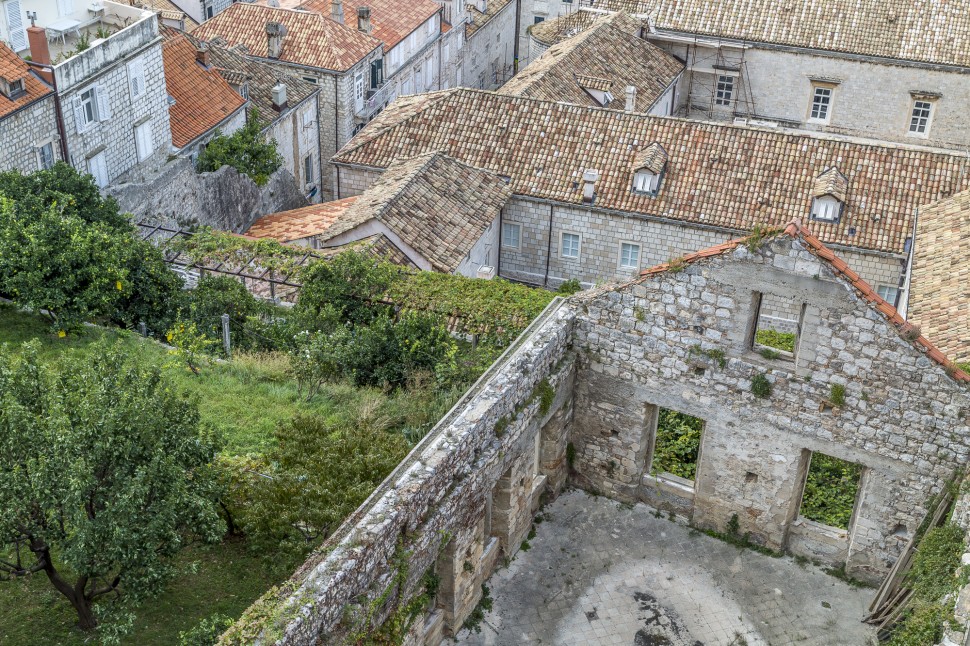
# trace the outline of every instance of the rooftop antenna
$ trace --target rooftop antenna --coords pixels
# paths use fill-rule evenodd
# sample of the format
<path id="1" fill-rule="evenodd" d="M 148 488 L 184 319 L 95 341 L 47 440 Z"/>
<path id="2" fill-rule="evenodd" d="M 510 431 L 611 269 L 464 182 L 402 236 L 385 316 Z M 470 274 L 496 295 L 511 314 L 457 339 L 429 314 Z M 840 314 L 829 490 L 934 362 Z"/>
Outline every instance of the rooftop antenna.
<path id="1" fill-rule="evenodd" d="M 35 22 L 37 18 L 37 12 L 35 11 L 27 11 L 26 14 L 31 23 L 31 27 L 36 27 Z"/>

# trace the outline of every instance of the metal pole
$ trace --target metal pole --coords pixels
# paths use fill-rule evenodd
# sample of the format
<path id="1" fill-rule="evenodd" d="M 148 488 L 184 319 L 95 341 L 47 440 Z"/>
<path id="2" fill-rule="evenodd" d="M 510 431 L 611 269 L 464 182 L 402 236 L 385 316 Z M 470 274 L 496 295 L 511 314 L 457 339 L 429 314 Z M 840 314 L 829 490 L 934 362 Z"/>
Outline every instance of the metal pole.
<path id="1" fill-rule="evenodd" d="M 230 342 L 230 333 L 229 322 L 230 318 L 228 314 L 221 315 L 223 344 L 226 355 L 230 356 L 231 347 Z"/>

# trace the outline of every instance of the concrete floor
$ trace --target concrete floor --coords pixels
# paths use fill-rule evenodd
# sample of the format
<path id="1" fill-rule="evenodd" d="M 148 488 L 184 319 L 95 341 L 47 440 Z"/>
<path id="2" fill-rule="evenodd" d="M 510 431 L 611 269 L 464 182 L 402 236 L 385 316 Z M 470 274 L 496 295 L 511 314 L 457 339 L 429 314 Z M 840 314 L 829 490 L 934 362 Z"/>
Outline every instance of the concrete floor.
<path id="1" fill-rule="evenodd" d="M 572 490 L 544 509 L 529 551 L 520 551 L 508 567 L 498 570 L 488 583 L 495 603 L 476 635 L 464 629 L 456 641 L 487 646 L 511 646 L 520 644 L 662 646 L 782 646 L 790 644 L 863 646 L 876 643 L 873 630 L 859 621 L 875 591 L 854 588 L 810 565 L 801 567 L 790 558 L 772 558 L 719 541 L 663 517 L 656 518 L 652 509 L 643 505 L 622 506 L 611 500 Z"/>

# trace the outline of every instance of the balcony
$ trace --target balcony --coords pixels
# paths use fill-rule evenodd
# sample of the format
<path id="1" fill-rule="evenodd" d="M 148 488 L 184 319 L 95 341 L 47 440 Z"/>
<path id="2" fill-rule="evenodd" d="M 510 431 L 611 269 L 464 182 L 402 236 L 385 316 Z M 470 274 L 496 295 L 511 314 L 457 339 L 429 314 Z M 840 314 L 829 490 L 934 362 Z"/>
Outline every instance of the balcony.
<path id="1" fill-rule="evenodd" d="M 355 115 L 359 118 L 368 121 L 387 105 L 391 101 L 398 95 L 394 91 L 395 83 L 386 82 L 375 90 L 368 90 L 362 105 L 359 109 L 355 110 Z"/>

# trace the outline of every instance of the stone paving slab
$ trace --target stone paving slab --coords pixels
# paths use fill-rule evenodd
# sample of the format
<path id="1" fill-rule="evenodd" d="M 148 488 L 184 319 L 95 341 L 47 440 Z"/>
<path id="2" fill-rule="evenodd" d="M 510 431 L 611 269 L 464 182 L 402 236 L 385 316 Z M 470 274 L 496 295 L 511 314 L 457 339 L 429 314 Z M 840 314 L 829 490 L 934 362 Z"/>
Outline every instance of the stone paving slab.
<path id="1" fill-rule="evenodd" d="M 644 505 L 625 505 L 572 490 L 544 509 L 529 550 L 519 552 L 508 567 L 498 570 L 488 583 L 495 604 L 476 633 L 462 631 L 457 640 L 469 645 L 508 646 L 523 644 L 669 646 L 839 646 L 867 646 L 876 643 L 873 629 L 859 621 L 874 593 L 871 589 L 856 589 L 810 565 L 800 566 L 790 558 L 774 558 L 727 544 L 672 521 Z"/>

